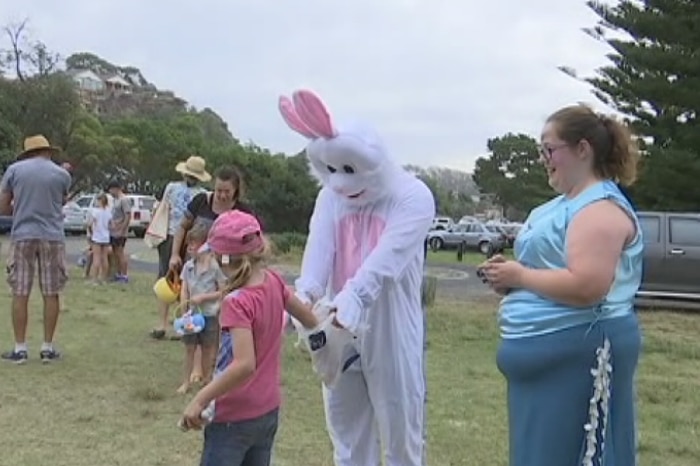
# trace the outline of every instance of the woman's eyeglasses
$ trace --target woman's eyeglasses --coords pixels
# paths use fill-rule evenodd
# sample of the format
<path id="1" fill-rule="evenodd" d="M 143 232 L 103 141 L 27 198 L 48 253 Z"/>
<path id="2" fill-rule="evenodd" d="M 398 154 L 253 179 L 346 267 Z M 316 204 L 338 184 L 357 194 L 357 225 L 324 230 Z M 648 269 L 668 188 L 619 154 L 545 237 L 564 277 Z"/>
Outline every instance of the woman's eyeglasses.
<path id="1" fill-rule="evenodd" d="M 550 145 L 538 144 L 537 149 L 538 147 L 538 152 L 541 156 L 547 160 L 551 160 L 553 156 L 556 151 L 562 148 L 567 147 L 567 144 L 561 144 L 553 146 Z"/>

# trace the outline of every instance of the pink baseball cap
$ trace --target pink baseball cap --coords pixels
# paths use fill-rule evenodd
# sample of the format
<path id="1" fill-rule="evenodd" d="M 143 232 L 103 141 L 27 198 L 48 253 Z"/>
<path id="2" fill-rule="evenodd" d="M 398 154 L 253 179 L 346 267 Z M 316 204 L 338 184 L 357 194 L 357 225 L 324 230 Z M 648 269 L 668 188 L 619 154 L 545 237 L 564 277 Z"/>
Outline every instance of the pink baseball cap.
<path id="1" fill-rule="evenodd" d="M 200 252 L 210 251 L 216 254 L 233 256 L 255 252 L 263 247 L 262 229 L 259 223 L 255 217 L 247 213 L 237 210 L 232 210 L 219 215 L 210 229 L 206 244 L 200 250 Z"/>

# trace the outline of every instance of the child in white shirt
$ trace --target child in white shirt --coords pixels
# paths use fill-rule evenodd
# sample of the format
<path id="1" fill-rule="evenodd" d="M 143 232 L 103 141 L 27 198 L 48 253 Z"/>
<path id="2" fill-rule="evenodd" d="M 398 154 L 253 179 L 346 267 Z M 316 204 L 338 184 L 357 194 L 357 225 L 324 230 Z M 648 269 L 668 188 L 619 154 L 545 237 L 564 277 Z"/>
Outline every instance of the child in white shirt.
<path id="1" fill-rule="evenodd" d="M 109 224 L 112 218 L 112 212 L 109 206 L 107 195 L 103 193 L 97 197 L 98 207 L 91 210 L 91 216 L 92 268 L 92 276 L 96 283 L 103 283 L 107 278 L 109 266 L 110 240 Z"/>

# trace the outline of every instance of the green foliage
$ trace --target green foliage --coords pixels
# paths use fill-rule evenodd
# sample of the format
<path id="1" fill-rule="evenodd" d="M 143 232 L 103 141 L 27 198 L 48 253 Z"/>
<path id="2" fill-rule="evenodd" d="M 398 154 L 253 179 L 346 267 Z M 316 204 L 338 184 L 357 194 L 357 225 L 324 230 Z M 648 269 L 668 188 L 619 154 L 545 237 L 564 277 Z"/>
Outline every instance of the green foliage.
<path id="1" fill-rule="evenodd" d="M 514 219 L 521 218 L 534 207 L 544 202 L 554 195 L 548 185 L 546 173 L 540 163 L 536 140 L 526 135 L 510 133 L 498 138 L 490 139 L 487 144 L 490 155 L 477 160 L 473 177 L 482 192 L 496 196 L 497 200 L 506 210 L 506 217 Z"/>
<path id="2" fill-rule="evenodd" d="M 608 44 L 613 50 L 608 56 L 612 64 L 599 69 L 596 75 L 582 79 L 592 86 L 594 95 L 603 102 L 628 116 L 630 124 L 637 134 L 644 138 L 643 145 L 646 151 L 639 181 L 630 191 L 639 208 L 671 210 L 696 210 L 700 202 L 700 190 L 694 187 L 700 175 L 700 63 L 700 36 L 697 31 L 700 20 L 700 2 L 687 0 L 651 0 L 643 2 L 624 0 L 611 5 L 607 2 L 589 1 L 588 5 L 599 17 L 598 25 L 585 31 L 596 39 Z M 575 71 L 562 67 L 567 74 L 576 77 Z"/>
<path id="3" fill-rule="evenodd" d="M 131 67 L 119 67 L 93 54 L 83 53 L 71 55 L 66 61 L 68 70 L 87 69 L 99 75 L 120 75 L 135 87 L 130 95 L 105 94 L 96 99 L 90 94 L 80 94 L 68 73 L 52 70 L 55 57 L 42 43 L 25 40 L 23 24 L 14 28 L 17 47 L 1 54 L 0 69 L 9 73 L 16 68 L 24 71 L 20 79 L 0 78 L 0 163 L 4 166 L 12 162 L 19 151 L 24 137 L 34 134 L 43 134 L 55 145 L 64 148 L 60 161 L 69 161 L 73 167 L 74 191 L 99 189 L 111 178 L 120 177 L 133 192 L 158 195 L 167 183 L 180 177 L 174 170 L 177 163 L 195 154 L 206 158 L 208 171 L 213 172 L 222 165 L 237 165 L 244 173 L 248 190 L 246 199 L 264 220 L 267 231 L 292 231 L 305 232 L 318 190 L 318 183 L 311 176 L 305 155 L 291 157 L 271 153 L 252 144 L 242 145 L 231 135 L 225 122 L 212 109 L 196 110 L 166 92 L 160 92 L 146 80 L 138 69 Z M 283 244 L 297 245 L 299 240 L 285 234 Z M 173 105 L 159 105 L 162 100 L 171 101 Z M 92 112 L 97 107 L 102 108 L 99 114 Z"/>
<path id="4" fill-rule="evenodd" d="M 294 232 L 285 232 L 283 233 L 273 233 L 268 236 L 273 248 L 273 251 L 277 254 L 286 254 L 293 250 L 302 250 L 306 245 L 307 235 Z"/>

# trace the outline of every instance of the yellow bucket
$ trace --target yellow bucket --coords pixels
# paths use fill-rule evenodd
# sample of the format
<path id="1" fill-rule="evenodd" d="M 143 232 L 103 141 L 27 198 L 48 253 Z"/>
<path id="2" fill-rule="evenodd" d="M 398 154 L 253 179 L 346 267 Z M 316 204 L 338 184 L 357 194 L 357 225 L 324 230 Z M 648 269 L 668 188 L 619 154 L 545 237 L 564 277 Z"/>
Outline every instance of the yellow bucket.
<path id="1" fill-rule="evenodd" d="M 166 304 L 172 304 L 178 300 L 180 293 L 181 285 L 178 275 L 172 271 L 169 271 L 167 275 L 157 280 L 153 286 L 153 290 L 158 300 Z"/>

